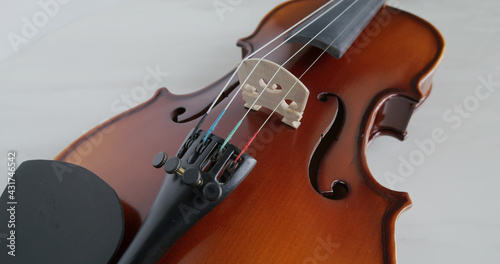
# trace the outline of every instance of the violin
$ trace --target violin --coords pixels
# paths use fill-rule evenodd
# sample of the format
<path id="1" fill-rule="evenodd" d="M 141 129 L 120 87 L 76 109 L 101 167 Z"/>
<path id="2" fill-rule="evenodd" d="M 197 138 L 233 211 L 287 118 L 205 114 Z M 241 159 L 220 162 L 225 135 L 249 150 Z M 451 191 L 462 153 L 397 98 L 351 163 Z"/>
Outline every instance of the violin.
<path id="1" fill-rule="evenodd" d="M 167 88 L 162 88 L 148 101 L 113 118 L 83 135 L 57 156 L 56 160 L 73 163 L 92 171 L 115 190 L 121 202 L 124 219 L 124 233 L 120 248 L 113 261 L 126 263 L 396 263 L 395 224 L 397 216 L 412 205 L 408 193 L 390 190 L 379 184 L 370 173 L 366 159 L 366 149 L 371 140 L 382 135 L 388 135 L 404 140 L 410 116 L 430 94 L 433 75 L 443 56 L 444 40 L 438 31 L 429 23 L 411 14 L 385 5 L 384 1 L 352 0 L 292 0 L 279 5 L 263 18 L 253 34 L 236 42 L 242 50 L 243 58 L 237 68 L 210 85 L 194 93 L 180 96 L 171 94 Z"/>

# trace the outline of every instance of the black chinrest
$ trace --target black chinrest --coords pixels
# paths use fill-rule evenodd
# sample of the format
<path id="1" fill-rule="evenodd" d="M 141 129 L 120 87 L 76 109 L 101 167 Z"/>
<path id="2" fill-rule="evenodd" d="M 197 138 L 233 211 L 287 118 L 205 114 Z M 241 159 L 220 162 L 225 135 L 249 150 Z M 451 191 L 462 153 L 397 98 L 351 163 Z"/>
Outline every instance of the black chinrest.
<path id="1" fill-rule="evenodd" d="M 22 163 L 18 168 L 14 176 L 15 184 L 15 192 L 9 192 L 9 184 L 0 198 L 0 263 L 109 263 L 121 243 L 124 229 L 124 218 L 120 201 L 114 190 L 96 175 L 85 168 L 64 162 L 44 160 L 33 160 Z"/>

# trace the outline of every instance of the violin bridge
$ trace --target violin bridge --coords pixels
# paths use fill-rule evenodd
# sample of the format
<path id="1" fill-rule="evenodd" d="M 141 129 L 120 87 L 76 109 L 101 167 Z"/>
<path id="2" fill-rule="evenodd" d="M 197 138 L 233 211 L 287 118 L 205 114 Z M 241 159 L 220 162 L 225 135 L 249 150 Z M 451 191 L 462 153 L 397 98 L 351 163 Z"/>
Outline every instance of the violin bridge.
<path id="1" fill-rule="evenodd" d="M 283 116 L 282 122 L 296 129 L 301 125 L 300 121 L 303 115 L 309 94 L 309 91 L 301 81 L 286 69 L 271 61 L 263 59 L 250 59 L 243 62 L 238 72 L 238 75 L 240 83 L 245 83 L 242 89 L 242 95 L 245 102 L 245 107 L 257 111 L 262 107 L 274 110 L 279 103 L 276 112 Z M 253 69 L 253 73 L 249 76 Z"/>

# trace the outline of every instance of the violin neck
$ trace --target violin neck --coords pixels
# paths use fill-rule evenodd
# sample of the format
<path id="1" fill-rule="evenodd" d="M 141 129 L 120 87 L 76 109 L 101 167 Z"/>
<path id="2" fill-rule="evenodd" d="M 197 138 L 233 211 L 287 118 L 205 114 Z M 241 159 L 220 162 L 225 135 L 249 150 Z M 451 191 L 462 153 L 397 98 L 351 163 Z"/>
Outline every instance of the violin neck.
<path id="1" fill-rule="evenodd" d="M 339 60 L 383 5 L 385 0 L 338 0 L 333 2 L 315 15 L 290 32 L 286 39 L 288 42 L 297 43 L 307 43 L 311 40 L 310 44 L 324 50 Z"/>

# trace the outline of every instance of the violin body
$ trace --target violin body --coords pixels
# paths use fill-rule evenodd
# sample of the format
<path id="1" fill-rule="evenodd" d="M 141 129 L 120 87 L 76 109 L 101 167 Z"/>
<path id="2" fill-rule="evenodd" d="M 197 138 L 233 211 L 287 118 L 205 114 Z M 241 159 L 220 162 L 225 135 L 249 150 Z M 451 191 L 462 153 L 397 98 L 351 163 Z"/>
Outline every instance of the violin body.
<path id="1" fill-rule="evenodd" d="M 432 76 L 442 57 L 444 42 L 438 31 L 431 25 L 415 16 L 384 5 L 341 60 L 325 54 L 301 80 L 311 92 L 298 130 L 281 123 L 279 116 L 274 115 L 247 151 L 258 163 L 238 188 L 192 228 L 164 255 L 161 263 L 396 263 L 395 244 L 395 221 L 400 213 L 412 205 L 408 194 L 390 190 L 380 185 L 369 172 L 365 153 L 369 142 L 379 135 L 390 135 L 401 139 L 405 138 L 407 124 L 413 112 L 430 94 Z M 151 100 L 115 117 L 81 137 L 63 151 L 56 159 L 77 164 L 97 174 L 115 190 L 122 202 L 125 218 L 125 234 L 118 257 L 126 250 L 147 214 L 161 185 L 165 172 L 151 167 L 151 159 L 160 151 L 175 154 L 181 143 L 208 108 L 228 79 L 229 75 L 195 93 L 181 96 L 172 94 L 165 88 L 159 89 Z M 265 17 L 252 35 L 237 42 L 246 56 L 322 5 L 325 1 L 288 1 L 273 10 Z M 233 145 L 242 148 L 272 111 L 251 111 L 231 141 Z M 239 95 L 213 133 L 225 137 L 246 111 Z M 285 66 L 291 72 L 299 76 L 321 53 L 321 49 L 311 46 Z M 238 82 L 233 81 L 205 123 L 211 124 L 236 90 Z M 302 45 L 288 43 L 268 58 L 277 63 L 282 63 Z M 344 198 L 331 195 L 333 182 L 343 185 L 347 194 Z M 272 44 L 254 57 L 261 55 L 272 49 Z"/>

